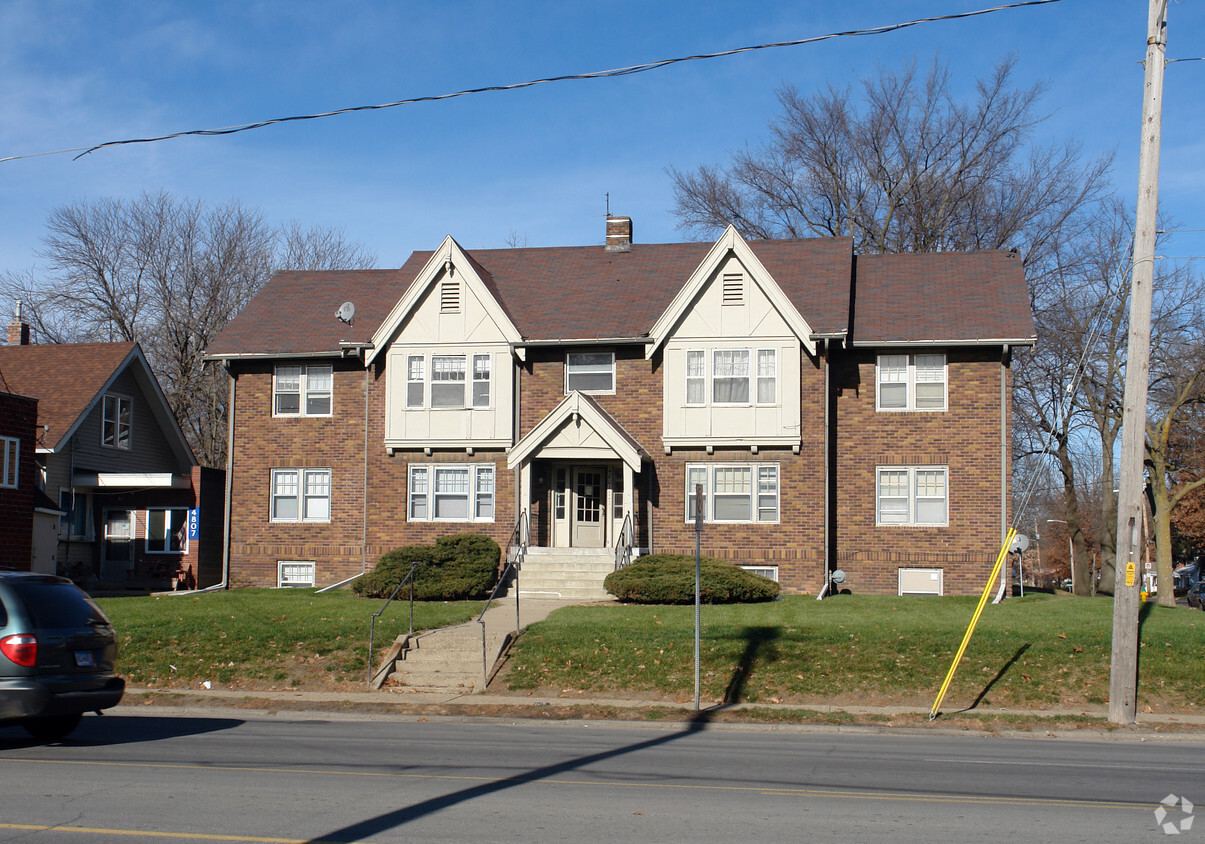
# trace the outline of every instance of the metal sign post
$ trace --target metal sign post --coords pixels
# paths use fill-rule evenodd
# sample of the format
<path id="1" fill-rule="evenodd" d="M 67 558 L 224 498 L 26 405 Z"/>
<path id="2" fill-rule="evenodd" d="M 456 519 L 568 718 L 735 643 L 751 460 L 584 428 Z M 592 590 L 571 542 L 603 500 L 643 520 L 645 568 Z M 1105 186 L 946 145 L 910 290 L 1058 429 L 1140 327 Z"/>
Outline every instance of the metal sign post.
<path id="1" fill-rule="evenodd" d="M 695 501 L 695 524 L 696 538 L 695 583 L 694 668 L 694 688 L 695 696 L 694 703 L 696 712 L 700 709 L 700 602 L 701 585 L 700 540 L 703 521 L 703 511 L 704 501 L 702 485 L 696 484 L 694 493 Z"/>

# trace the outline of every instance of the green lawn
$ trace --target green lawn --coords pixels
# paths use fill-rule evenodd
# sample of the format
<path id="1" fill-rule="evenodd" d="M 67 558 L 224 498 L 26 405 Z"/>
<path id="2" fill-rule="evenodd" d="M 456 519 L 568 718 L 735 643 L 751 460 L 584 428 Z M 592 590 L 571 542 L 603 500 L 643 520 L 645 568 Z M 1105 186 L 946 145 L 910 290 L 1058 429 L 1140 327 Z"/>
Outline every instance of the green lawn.
<path id="1" fill-rule="evenodd" d="M 117 629 L 119 642 L 118 670 L 132 686 L 189 687 L 207 680 L 220 687 L 253 688 L 269 685 L 317 689 L 346 684 L 364 686 L 370 617 L 383 606 L 384 600 L 359 598 L 346 589 L 320 595 L 311 589 L 239 589 L 193 596 L 129 597 L 97 599 Z M 415 630 L 430 629 L 466 621 L 481 611 L 482 602 L 428 602 L 415 604 Z M 386 649 L 396 636 L 409 630 L 408 603 L 396 600 L 376 623 L 375 641 L 378 651 Z"/>
<path id="2" fill-rule="evenodd" d="M 976 598 L 841 596 L 820 602 L 803 596 L 766 604 L 705 606 L 702 611 L 702 696 L 703 701 L 818 702 L 931 704 L 975 608 Z M 942 708 L 948 711 L 979 703 L 1042 708 L 1106 703 L 1113 603 L 1106 599 L 1075 598 L 1059 594 L 1014 598 L 986 608 Z M 563 609 L 527 630 L 510 659 L 504 678 L 510 688 L 595 693 L 625 690 L 681 700 L 694 699 L 693 607 L 592 606 Z M 1147 605 L 1143 605 L 1139 706 L 1190 711 L 1205 698 L 1205 613 Z"/>

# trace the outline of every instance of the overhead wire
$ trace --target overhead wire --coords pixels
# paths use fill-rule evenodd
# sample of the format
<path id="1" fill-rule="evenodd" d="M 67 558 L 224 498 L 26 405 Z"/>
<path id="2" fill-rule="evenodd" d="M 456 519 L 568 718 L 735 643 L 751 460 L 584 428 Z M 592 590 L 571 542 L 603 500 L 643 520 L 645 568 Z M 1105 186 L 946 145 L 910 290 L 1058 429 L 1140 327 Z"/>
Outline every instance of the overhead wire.
<path id="1" fill-rule="evenodd" d="M 983 9 L 933 16 L 879 26 L 830 33 L 813 37 L 753 45 L 721 51 L 660 60 L 605 70 L 546 77 L 512 84 L 483 86 L 449 93 L 413 97 L 385 103 L 354 106 L 316 113 L 275 118 L 217 128 L 181 131 L 158 136 L 109 141 L 88 146 L 0 157 L 0 163 L 36 157 L 76 153 L 73 161 L 104 148 L 133 144 L 151 143 L 190 136 L 217 136 L 234 134 L 283 123 L 319 119 L 357 112 L 387 109 L 425 102 L 431 102 L 484 93 L 512 91 L 549 83 L 620 77 L 654 70 L 681 63 L 727 57 L 753 51 L 808 45 L 836 38 L 886 34 L 922 24 L 964 19 L 1019 8 L 1057 3 L 1063 0 L 1022 0 Z"/>

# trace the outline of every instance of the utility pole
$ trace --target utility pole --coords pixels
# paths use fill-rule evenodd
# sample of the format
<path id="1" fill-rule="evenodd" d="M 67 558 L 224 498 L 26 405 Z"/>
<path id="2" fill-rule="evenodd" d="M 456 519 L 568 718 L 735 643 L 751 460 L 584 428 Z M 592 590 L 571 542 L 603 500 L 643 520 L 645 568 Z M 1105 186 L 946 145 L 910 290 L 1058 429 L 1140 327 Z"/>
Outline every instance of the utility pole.
<path id="1" fill-rule="evenodd" d="M 1139 166 L 1139 186 L 1136 213 L 1129 329 L 1123 415 L 1120 486 L 1117 519 L 1113 627 L 1108 720 L 1121 724 L 1134 723 L 1136 714 L 1138 631 L 1139 554 L 1143 521 L 1143 474 L 1156 228 L 1162 92 L 1166 45 L 1166 0 L 1149 0 L 1147 41 Z"/>

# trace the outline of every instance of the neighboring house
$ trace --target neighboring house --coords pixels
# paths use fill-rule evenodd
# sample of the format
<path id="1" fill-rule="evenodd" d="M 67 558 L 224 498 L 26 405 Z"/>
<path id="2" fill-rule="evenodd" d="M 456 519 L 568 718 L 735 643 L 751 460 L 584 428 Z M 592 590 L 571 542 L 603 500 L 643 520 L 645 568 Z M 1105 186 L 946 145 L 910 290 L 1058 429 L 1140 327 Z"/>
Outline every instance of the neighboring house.
<path id="1" fill-rule="evenodd" d="M 0 570 L 27 571 L 31 569 L 33 542 L 36 475 L 34 458 L 37 400 L 3 391 L 6 383 L 0 377 Z"/>
<path id="2" fill-rule="evenodd" d="M 702 487 L 702 551 L 775 577 L 787 592 L 819 591 L 831 570 L 843 569 L 848 587 L 860 592 L 964 594 L 982 590 L 1010 520 L 1011 349 L 1034 341 L 1021 260 L 1006 252 L 856 257 L 847 238 L 747 242 L 731 227 L 714 243 L 634 245 L 629 218 L 608 218 L 606 246 L 464 250 L 450 236 L 433 252 L 415 252 L 402 269 L 279 273 L 209 347 L 232 375 L 228 552 L 231 579 L 263 585 L 338 582 L 370 567 L 387 549 L 453 532 L 484 532 L 503 544 L 524 519 L 535 548 L 613 548 L 632 531 L 636 553 L 695 551 L 695 486 Z"/>
<path id="3" fill-rule="evenodd" d="M 0 346 L 0 370 L 10 390 L 37 398 L 37 440 L 22 466 L 29 489 L 38 491 L 30 512 L 35 512 L 32 570 L 64 573 L 93 588 L 170 588 L 176 584 L 217 582 L 221 576 L 221 471 L 200 469 L 140 348 L 136 343 L 28 344 L 28 328 L 21 323 L 19 310 L 9 330 L 10 345 Z M 208 487 L 211 504 L 207 511 L 197 505 Z"/>

